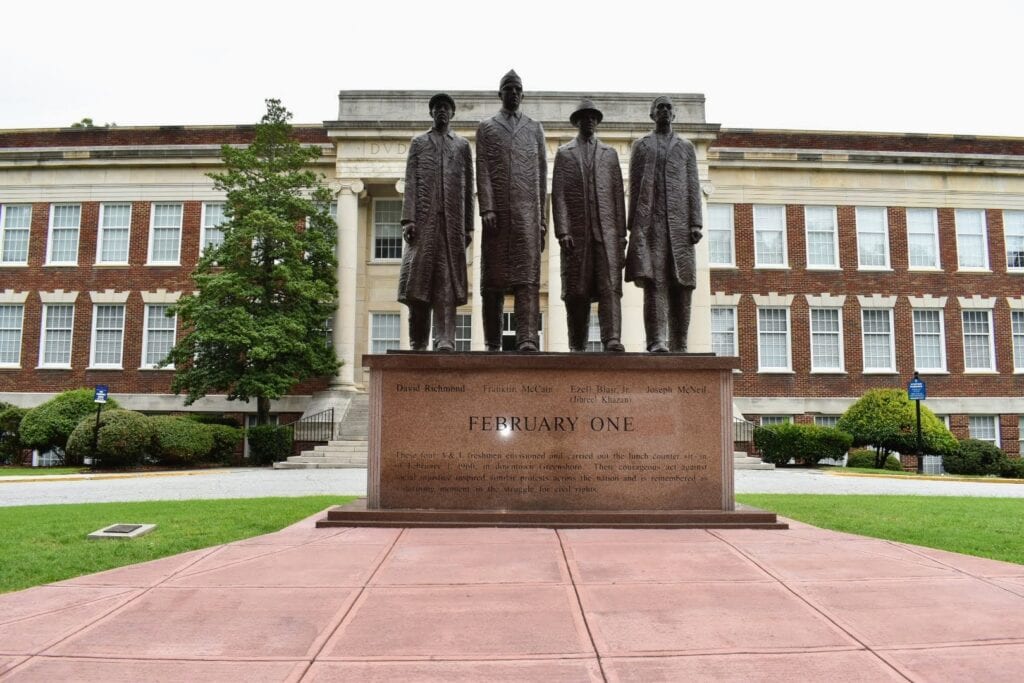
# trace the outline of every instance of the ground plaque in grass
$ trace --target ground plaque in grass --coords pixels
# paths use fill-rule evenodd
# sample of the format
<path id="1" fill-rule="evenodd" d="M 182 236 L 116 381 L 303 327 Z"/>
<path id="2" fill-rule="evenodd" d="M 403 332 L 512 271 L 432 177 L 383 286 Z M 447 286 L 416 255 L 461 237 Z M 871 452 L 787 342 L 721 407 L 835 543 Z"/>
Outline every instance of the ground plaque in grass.
<path id="1" fill-rule="evenodd" d="M 819 527 L 1005 561 L 1024 564 L 1024 498 L 985 498 L 916 496 L 818 495 L 744 494 L 736 497 L 740 502 Z"/>
<path id="2" fill-rule="evenodd" d="M 0 592 L 16 590 L 126 565 L 142 562 L 275 531 L 334 505 L 349 502 L 354 497 L 336 496 L 172 501 L 7 507 L 0 509 Z M 99 543 L 86 539 L 87 534 L 99 528 L 120 522 L 155 523 L 158 529 L 146 536 L 121 543 Z"/>

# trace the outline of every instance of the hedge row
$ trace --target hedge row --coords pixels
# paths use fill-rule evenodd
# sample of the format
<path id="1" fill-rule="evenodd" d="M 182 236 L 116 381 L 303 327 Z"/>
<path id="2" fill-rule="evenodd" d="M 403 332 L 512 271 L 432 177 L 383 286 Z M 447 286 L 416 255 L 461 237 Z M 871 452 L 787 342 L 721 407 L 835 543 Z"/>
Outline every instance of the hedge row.
<path id="1" fill-rule="evenodd" d="M 810 465 L 817 465 L 820 460 L 827 459 L 840 460 L 851 446 L 853 438 L 848 434 L 833 428 L 810 424 L 800 424 L 785 423 L 762 427 L 757 427 L 754 431 L 754 444 L 760 452 L 764 461 L 778 465 L 784 465 L 791 459 Z"/>
<path id="2" fill-rule="evenodd" d="M 943 455 L 943 467 L 946 472 L 953 474 L 982 475 L 997 475 L 1009 478 L 1024 478 L 1024 460 L 1019 458 L 1011 459 L 999 448 L 993 444 L 983 441 L 971 439 L 967 439 L 960 442 L 959 448 L 955 452 Z"/>

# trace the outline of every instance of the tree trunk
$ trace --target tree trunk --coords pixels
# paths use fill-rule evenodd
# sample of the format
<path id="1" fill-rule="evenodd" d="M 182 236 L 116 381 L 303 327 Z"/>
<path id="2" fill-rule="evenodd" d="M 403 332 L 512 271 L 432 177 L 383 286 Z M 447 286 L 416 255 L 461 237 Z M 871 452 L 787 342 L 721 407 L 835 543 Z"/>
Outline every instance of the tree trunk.
<path id="1" fill-rule="evenodd" d="M 269 398 L 262 396 L 257 396 L 257 424 L 260 425 L 269 424 L 270 418 L 271 401 Z"/>

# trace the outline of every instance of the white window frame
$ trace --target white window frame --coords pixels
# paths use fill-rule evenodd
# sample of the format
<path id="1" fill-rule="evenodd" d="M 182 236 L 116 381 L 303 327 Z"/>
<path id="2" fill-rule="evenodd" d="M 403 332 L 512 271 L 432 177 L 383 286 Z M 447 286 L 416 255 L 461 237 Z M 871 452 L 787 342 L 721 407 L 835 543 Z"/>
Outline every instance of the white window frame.
<path id="1" fill-rule="evenodd" d="M 990 261 L 988 239 L 987 217 L 984 209 L 958 209 L 954 209 L 958 270 L 970 272 L 990 272 Z M 981 237 L 983 265 L 963 265 L 961 242 L 962 231 L 960 217 L 969 213 L 979 215 L 981 219 Z M 962 236 L 974 236 L 966 233 Z"/>
<path id="2" fill-rule="evenodd" d="M 778 373 L 792 373 L 792 331 L 790 307 L 786 306 L 763 306 L 757 308 L 757 331 L 758 337 L 757 341 L 758 351 L 758 372 L 767 374 Z M 763 362 L 762 345 L 762 334 L 766 334 L 761 330 L 762 313 L 770 310 L 777 310 L 784 311 L 786 326 L 785 335 L 787 363 L 785 367 L 779 366 L 765 366 Z M 777 334 L 777 332 L 769 332 L 772 334 Z"/>
<path id="3" fill-rule="evenodd" d="M 841 417 L 841 415 L 831 414 L 825 415 L 814 415 L 814 424 L 818 426 L 834 428 Z"/>
<path id="4" fill-rule="evenodd" d="M 1018 266 L 1011 265 L 1011 253 L 1018 253 L 1017 251 L 1011 252 L 1011 238 L 1019 247 L 1019 253 L 1024 254 L 1024 211 L 1014 210 L 1016 211 L 1004 210 L 1003 215 L 1004 237 L 1004 249 L 1005 249 L 1007 272 L 1014 273 L 1024 273 L 1024 260 Z"/>
<path id="5" fill-rule="evenodd" d="M 78 262 L 78 256 L 81 244 L 81 221 L 82 211 L 81 204 L 77 203 L 55 203 L 50 205 L 48 224 L 46 266 L 77 266 Z M 65 226 L 55 229 L 62 230 L 70 230 L 74 229 L 76 231 L 75 244 L 75 259 L 71 261 L 57 261 L 53 260 L 52 252 L 54 241 L 54 220 L 56 212 L 55 210 L 58 206 L 62 207 L 69 206 L 73 206 L 78 207 L 78 226 L 75 228 Z"/>
<path id="6" fill-rule="evenodd" d="M 793 415 L 779 414 L 773 414 L 771 415 L 762 415 L 759 419 L 759 426 L 763 427 L 781 424 L 794 424 Z"/>
<path id="7" fill-rule="evenodd" d="M 856 234 L 857 240 L 857 256 L 858 270 L 873 271 L 891 271 L 891 248 L 887 207 L 869 206 L 856 206 L 855 211 Z M 868 212 L 880 212 L 882 219 L 882 236 L 884 248 L 884 265 L 865 265 L 862 258 L 863 254 L 861 247 L 862 237 L 862 223 L 861 214 Z"/>
<path id="8" fill-rule="evenodd" d="M 832 306 L 809 307 L 808 316 L 811 373 L 818 374 L 836 374 L 845 372 L 844 336 L 843 331 L 843 308 Z M 839 367 L 815 366 L 814 340 L 816 334 L 828 334 L 837 336 Z M 814 311 L 835 311 L 838 322 L 838 330 L 834 332 L 815 332 L 813 323 Z"/>
<path id="9" fill-rule="evenodd" d="M 1014 362 L 1014 373 L 1019 374 L 1024 373 L 1024 310 L 1011 310 L 1011 333 Z"/>
<path id="10" fill-rule="evenodd" d="M 936 208 L 907 207 L 906 212 L 907 246 L 908 270 L 915 271 L 941 271 L 941 255 L 938 226 L 938 213 Z M 934 264 L 929 266 L 915 265 L 911 261 L 911 234 L 921 235 L 930 234 L 933 243 L 935 258 Z M 931 230 L 927 233 L 923 231 L 911 232 L 911 213 L 924 216 L 925 212 L 930 216 Z"/>
<path id="11" fill-rule="evenodd" d="M 10 267 L 27 266 L 31 245 L 32 204 L 0 204 L 0 267 Z M 11 231 L 25 232 L 25 260 L 10 261 L 4 260 L 4 251 L 9 235 Z M 20 227 L 13 228 L 8 226 L 9 214 L 9 210 L 13 207 L 28 207 L 28 225 L 25 227 Z"/>
<path id="12" fill-rule="evenodd" d="M 399 349 L 401 346 L 401 313 L 393 311 L 374 311 L 369 313 L 368 330 L 368 348 L 370 354 L 386 353 L 389 348 Z M 378 316 L 395 316 L 398 323 L 398 336 L 393 338 L 394 342 L 394 347 L 386 347 L 380 350 L 375 350 L 375 342 L 379 341 L 385 343 L 391 342 L 392 338 L 388 337 L 374 338 L 374 319 Z"/>
<path id="13" fill-rule="evenodd" d="M 948 374 L 947 356 L 945 340 L 945 312 L 943 308 L 913 308 L 911 317 L 912 329 L 915 370 L 923 374 Z M 920 364 L 918 350 L 917 340 L 918 334 L 916 326 L 916 317 L 918 313 L 936 313 L 938 317 L 939 329 L 938 335 L 940 360 L 941 365 L 938 367 L 925 367 Z"/>
<path id="14" fill-rule="evenodd" d="M 1001 447 L 1001 440 L 999 415 L 968 415 L 968 428 L 969 438 L 991 443 L 997 447 Z M 987 418 L 992 420 L 994 439 L 983 438 L 976 436 L 971 426 L 971 421 Z"/>
<path id="15" fill-rule="evenodd" d="M 739 356 L 738 347 L 738 315 L 737 306 L 711 306 L 712 313 L 716 310 L 730 311 L 732 319 L 732 328 L 731 332 L 732 340 L 732 348 L 728 355 L 735 356 Z M 722 331 L 716 331 L 714 328 L 714 318 L 712 314 L 711 323 L 712 345 L 712 350 L 714 350 L 714 344 L 713 340 L 715 334 L 726 334 Z"/>
<path id="16" fill-rule="evenodd" d="M 1018 455 L 1024 458 L 1024 415 L 1018 416 Z"/>
<path id="17" fill-rule="evenodd" d="M 897 372 L 896 368 L 894 308 L 864 307 L 861 311 L 862 368 L 863 374 L 892 374 Z M 868 312 L 883 312 L 887 314 L 889 329 L 888 336 L 890 365 L 887 367 L 874 367 L 868 368 L 867 363 L 867 348 L 866 339 L 868 334 L 865 328 L 865 314 Z"/>
<path id="18" fill-rule="evenodd" d="M 124 357 L 124 336 L 125 330 L 127 309 L 125 304 L 109 303 L 94 303 L 92 313 L 89 369 L 123 369 Z M 98 315 L 100 307 L 121 308 L 121 325 L 119 343 L 119 352 L 120 362 L 116 363 L 99 363 L 96 359 L 97 347 L 98 319 Z"/>
<path id="19" fill-rule="evenodd" d="M 72 365 L 74 346 L 74 328 L 76 312 L 76 307 L 74 303 L 43 303 L 41 313 L 39 351 L 39 362 L 38 367 L 45 369 L 70 369 Z M 56 307 L 71 307 L 71 312 L 70 331 L 68 349 L 68 363 L 45 363 L 45 354 L 47 338 L 47 320 L 49 309 Z"/>
<path id="20" fill-rule="evenodd" d="M 456 312 L 455 338 L 454 341 L 456 351 L 470 351 L 472 348 L 472 312 Z M 460 330 L 469 330 L 469 336 L 463 337 L 459 335 Z M 469 322 L 467 324 L 460 325 L 460 320 Z"/>
<path id="21" fill-rule="evenodd" d="M 150 219 L 147 262 L 148 266 L 181 266 L 181 247 L 184 219 L 184 202 L 165 201 L 167 202 L 152 202 L 150 208 Z M 180 220 L 177 227 L 178 237 L 177 241 L 176 258 L 174 261 L 155 261 L 153 253 L 155 244 L 154 242 L 155 232 L 156 212 L 157 206 L 169 206 L 174 205 L 180 207 L 181 211 L 180 216 Z"/>
<path id="22" fill-rule="evenodd" d="M 131 242 L 131 226 L 133 210 L 133 206 L 131 202 L 105 202 L 100 205 L 98 225 L 98 236 L 96 248 L 95 263 L 98 265 L 129 265 Z M 128 215 L 127 236 L 125 248 L 125 256 L 124 260 L 114 261 L 107 261 L 103 260 L 103 249 L 105 241 L 108 237 L 107 232 L 108 228 L 104 225 L 107 209 L 112 206 L 128 206 Z M 120 230 L 123 228 L 116 228 Z"/>
<path id="23" fill-rule="evenodd" d="M 709 248 L 709 267 L 713 269 L 718 268 L 736 268 L 735 245 L 734 204 L 708 203 L 708 218 L 707 225 Z M 719 233 L 719 239 L 727 239 L 729 247 L 729 259 L 725 261 L 713 261 L 711 247 L 715 233 Z M 720 224 L 717 219 L 723 219 Z"/>
<path id="24" fill-rule="evenodd" d="M 218 205 L 222 207 L 226 206 L 226 202 L 222 201 L 216 201 L 212 202 L 203 202 L 201 209 L 200 234 L 200 257 L 204 254 L 209 246 L 207 243 L 207 233 L 210 228 L 217 228 L 221 234 L 223 239 L 223 231 L 219 226 L 223 225 L 227 220 L 222 208 L 222 221 L 216 225 L 207 225 L 208 209 L 211 205 Z"/>
<path id="25" fill-rule="evenodd" d="M 964 360 L 964 374 L 989 374 L 997 372 L 994 339 L 994 319 L 993 310 L 989 309 L 974 309 L 966 308 L 961 310 L 961 326 Z M 989 366 L 982 368 L 968 368 L 967 332 L 965 322 L 965 317 L 969 314 L 976 314 L 978 313 L 984 314 L 987 318 L 988 330 L 987 336 L 989 359 Z"/>
<path id="26" fill-rule="evenodd" d="M 405 242 L 401 235 L 401 225 L 400 225 L 402 206 L 402 198 L 374 198 L 372 202 L 371 211 L 371 224 L 370 259 L 372 263 L 381 264 L 394 264 L 401 263 L 405 248 Z M 377 215 L 378 205 L 382 202 L 394 202 L 398 204 L 399 218 L 399 239 L 401 246 L 399 257 L 377 257 L 377 251 L 376 247 L 378 236 L 378 230 Z"/>
<path id="27" fill-rule="evenodd" d="M 166 308 L 172 305 L 168 303 L 148 303 L 144 305 L 144 314 L 140 369 L 147 370 L 155 370 L 159 369 L 170 370 L 174 369 L 174 364 L 170 364 L 160 369 L 158 363 L 147 363 L 147 358 L 149 350 L 150 335 L 151 331 L 150 326 L 150 322 L 152 318 L 152 309 L 156 307 Z M 173 317 L 173 324 L 172 349 L 177 340 L 177 313 Z"/>
<path id="28" fill-rule="evenodd" d="M 806 266 L 808 270 L 841 270 L 838 234 L 837 206 L 805 205 L 804 209 L 805 215 L 805 224 Z M 810 226 L 809 213 L 817 210 L 826 210 L 830 212 L 831 218 L 832 260 L 831 264 L 812 264 L 811 259 L 810 236 L 812 231 Z M 824 233 L 824 230 L 815 230 L 814 232 Z"/>
<path id="29" fill-rule="evenodd" d="M 23 303 L 0 303 L 0 308 L 4 308 L 9 307 L 13 309 L 20 309 L 20 314 L 18 314 L 17 327 L 8 327 L 0 328 L 4 331 L 16 330 L 16 349 L 17 355 L 13 361 L 5 361 L 0 356 L 0 368 L 21 368 L 21 355 L 24 336 L 24 309 L 25 307 Z"/>
<path id="30" fill-rule="evenodd" d="M 590 313 L 588 320 L 588 336 L 584 347 L 587 352 L 600 352 L 604 350 L 603 344 L 601 338 L 600 321 L 597 306 L 596 304 L 591 306 Z"/>
<path id="31" fill-rule="evenodd" d="M 787 206 L 783 204 L 756 204 L 752 206 L 753 216 L 753 222 L 755 263 L 754 267 L 760 269 L 788 269 Z M 761 261 L 761 255 L 758 248 L 758 232 L 777 232 L 776 228 L 768 230 L 758 227 L 758 214 L 767 211 L 781 211 L 782 222 L 779 230 L 781 234 L 782 252 L 781 263 L 766 263 Z"/>

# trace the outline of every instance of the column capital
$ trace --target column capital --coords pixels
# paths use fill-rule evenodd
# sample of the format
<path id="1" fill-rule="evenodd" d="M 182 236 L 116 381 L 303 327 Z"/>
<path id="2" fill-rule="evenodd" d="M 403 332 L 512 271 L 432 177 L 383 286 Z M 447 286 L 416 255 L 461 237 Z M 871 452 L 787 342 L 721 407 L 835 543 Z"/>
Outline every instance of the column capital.
<path id="1" fill-rule="evenodd" d="M 353 195 L 359 195 L 365 188 L 365 186 L 361 179 L 350 179 L 342 179 L 338 182 L 340 186 L 338 192 L 339 195 L 349 193 Z"/>

